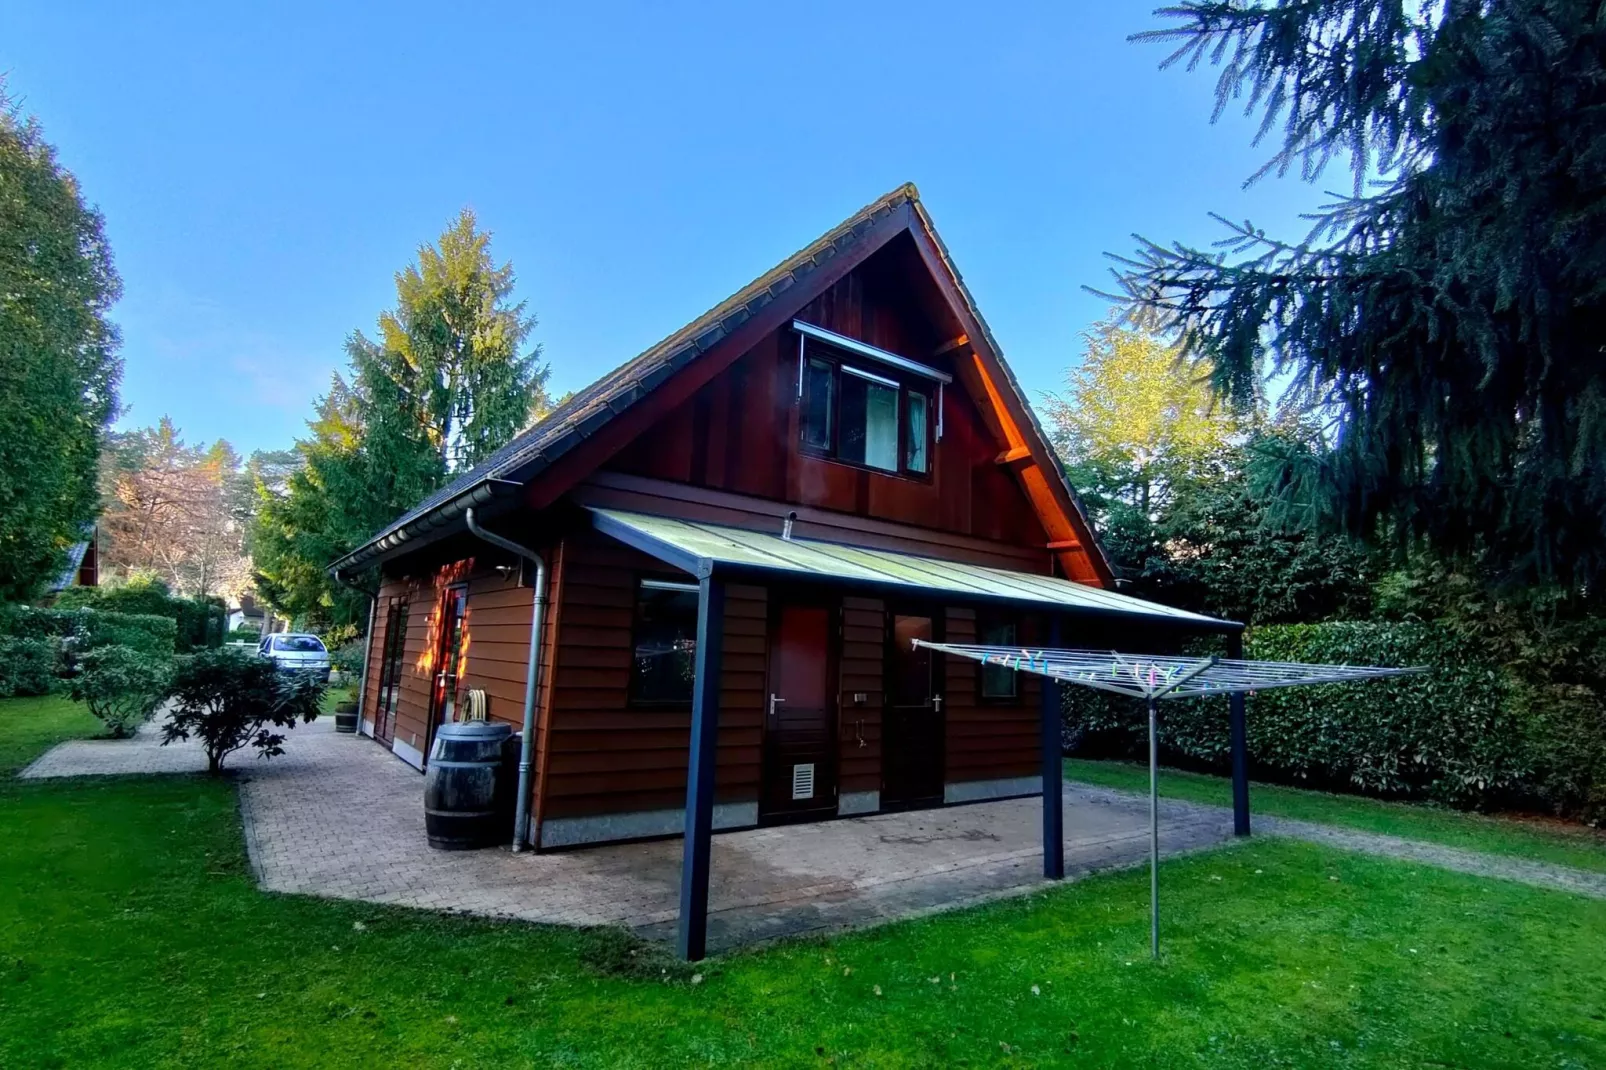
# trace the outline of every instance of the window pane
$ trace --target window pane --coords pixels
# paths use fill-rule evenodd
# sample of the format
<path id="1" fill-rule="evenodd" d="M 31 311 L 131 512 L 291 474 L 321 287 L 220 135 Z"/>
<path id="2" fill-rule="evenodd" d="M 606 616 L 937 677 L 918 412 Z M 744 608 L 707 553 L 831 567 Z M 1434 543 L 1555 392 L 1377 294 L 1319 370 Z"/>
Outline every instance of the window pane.
<path id="1" fill-rule="evenodd" d="M 906 455 L 906 467 L 910 472 L 924 473 L 928 471 L 927 397 L 912 391 L 908 393 L 909 439 Z"/>
<path id="2" fill-rule="evenodd" d="M 852 375 L 845 368 L 841 381 L 842 399 L 842 420 L 839 456 L 844 460 L 890 471 L 898 471 L 898 409 L 899 393 L 896 389 Z"/>
<path id="3" fill-rule="evenodd" d="M 981 697 L 988 699 L 1012 699 L 1017 697 L 1017 672 L 1007 667 L 994 665 L 983 665 L 981 671 Z M 1017 641 L 1015 624 L 1011 622 L 984 622 L 980 628 L 981 642 L 985 645 L 1013 647 Z"/>
<path id="4" fill-rule="evenodd" d="M 802 416 L 802 441 L 806 447 L 828 451 L 832 441 L 832 423 L 834 412 L 833 370 L 830 364 L 810 358 L 805 369 Z"/>
<path id="5" fill-rule="evenodd" d="M 698 592 L 644 586 L 638 588 L 631 695 L 635 702 L 685 704 L 691 702 L 698 603 Z"/>

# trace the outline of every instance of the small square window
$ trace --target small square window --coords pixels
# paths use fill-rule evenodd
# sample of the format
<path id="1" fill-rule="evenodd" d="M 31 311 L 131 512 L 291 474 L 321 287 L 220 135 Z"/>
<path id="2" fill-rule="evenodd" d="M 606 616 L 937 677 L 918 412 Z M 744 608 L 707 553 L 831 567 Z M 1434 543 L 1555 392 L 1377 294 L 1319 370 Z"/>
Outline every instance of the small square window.
<path id="1" fill-rule="evenodd" d="M 646 705 L 687 705 L 691 702 L 694 677 L 699 592 L 696 585 L 665 580 L 642 579 L 637 592 L 630 695 L 632 703 Z"/>
<path id="2" fill-rule="evenodd" d="M 980 669 L 980 697 L 989 700 L 1012 700 L 1018 697 L 1018 686 L 1017 671 L 1005 666 L 985 664 Z M 991 621 L 982 623 L 979 630 L 981 643 L 990 646 L 1014 647 L 1017 642 L 1017 628 L 1013 622 Z"/>

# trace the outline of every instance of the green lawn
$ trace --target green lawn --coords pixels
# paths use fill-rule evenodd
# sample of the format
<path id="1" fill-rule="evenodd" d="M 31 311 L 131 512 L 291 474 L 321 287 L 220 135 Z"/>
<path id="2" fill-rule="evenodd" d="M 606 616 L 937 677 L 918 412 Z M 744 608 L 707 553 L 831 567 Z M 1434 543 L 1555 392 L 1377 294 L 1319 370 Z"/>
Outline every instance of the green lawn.
<path id="1" fill-rule="evenodd" d="M 1429 806 L 1407 804 L 1257 783 L 1251 784 L 1251 812 L 1337 825 L 1491 853 L 1527 858 L 1606 872 L 1606 833 L 1591 828 L 1487 816 Z M 1124 762 L 1066 759 L 1065 775 L 1073 781 L 1148 794 L 1148 767 Z M 1161 796 L 1221 806 L 1231 806 L 1230 779 L 1165 768 L 1160 771 Z"/>
<path id="2" fill-rule="evenodd" d="M 54 745 L 68 739 L 92 737 L 103 734 L 105 728 L 83 705 L 63 696 L 52 695 L 33 698 L 0 699 L 0 779 L 11 776 Z"/>
<path id="3" fill-rule="evenodd" d="M 331 686 L 326 689 L 320 703 L 320 710 L 323 715 L 332 716 L 337 703 L 347 700 L 356 701 L 356 685 Z"/>
<path id="4" fill-rule="evenodd" d="M 0 1066 L 483 1066 L 652 1067 L 684 1065 L 1315 1067 L 1580 1067 L 1606 1064 L 1606 903 L 1270 839 L 1165 864 L 1166 959 L 1147 960 L 1147 876 L 1140 872 L 1099 877 L 1028 898 L 841 937 L 739 953 L 686 970 L 612 932 L 587 933 L 257 892 L 244 861 L 233 785 L 196 776 L 0 783 Z M 13 723 L 0 703 L 0 734 Z"/>

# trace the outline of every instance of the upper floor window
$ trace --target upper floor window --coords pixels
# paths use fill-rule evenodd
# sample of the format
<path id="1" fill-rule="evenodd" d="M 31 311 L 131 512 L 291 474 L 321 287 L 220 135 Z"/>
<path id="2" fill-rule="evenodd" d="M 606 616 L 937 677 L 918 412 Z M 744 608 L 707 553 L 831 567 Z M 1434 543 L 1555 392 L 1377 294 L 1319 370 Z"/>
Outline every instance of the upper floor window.
<path id="1" fill-rule="evenodd" d="M 852 359 L 809 348 L 802 374 L 801 442 L 805 450 L 835 460 L 893 474 L 923 478 L 930 474 L 932 401 L 929 384 L 915 385 L 854 363 Z"/>

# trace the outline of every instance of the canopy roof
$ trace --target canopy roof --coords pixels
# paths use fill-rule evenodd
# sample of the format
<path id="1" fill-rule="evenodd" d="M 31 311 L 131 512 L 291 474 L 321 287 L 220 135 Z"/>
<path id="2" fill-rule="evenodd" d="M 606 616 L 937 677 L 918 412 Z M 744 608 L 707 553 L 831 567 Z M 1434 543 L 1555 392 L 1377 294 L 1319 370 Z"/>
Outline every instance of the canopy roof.
<path id="1" fill-rule="evenodd" d="M 1331 683 L 1421 673 L 1422 668 L 1391 668 L 1165 656 L 1076 649 L 1025 649 L 1017 647 L 940 643 L 913 640 L 916 646 L 1007 668 L 1034 673 L 1067 683 L 1148 699 L 1194 697 L 1310 684 Z"/>
<path id="2" fill-rule="evenodd" d="M 965 601 L 982 601 L 1057 608 L 1073 612 L 1120 616 L 1214 631 L 1237 631 L 1240 625 L 1059 578 L 845 544 L 806 540 L 715 524 L 592 507 L 596 528 L 616 539 L 697 576 L 759 574 L 850 586 L 935 595 Z"/>

